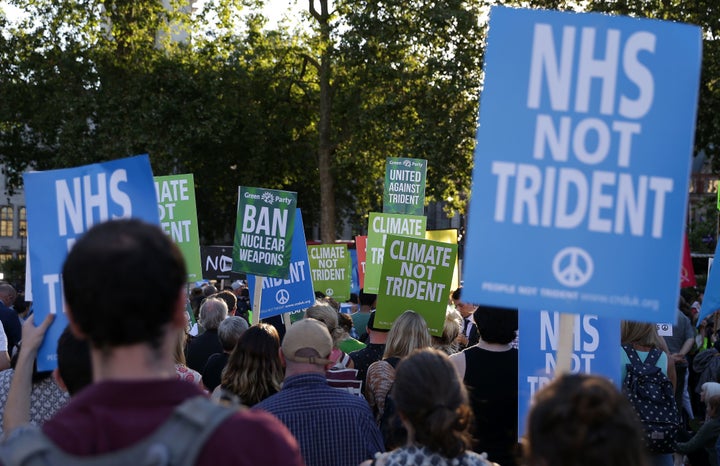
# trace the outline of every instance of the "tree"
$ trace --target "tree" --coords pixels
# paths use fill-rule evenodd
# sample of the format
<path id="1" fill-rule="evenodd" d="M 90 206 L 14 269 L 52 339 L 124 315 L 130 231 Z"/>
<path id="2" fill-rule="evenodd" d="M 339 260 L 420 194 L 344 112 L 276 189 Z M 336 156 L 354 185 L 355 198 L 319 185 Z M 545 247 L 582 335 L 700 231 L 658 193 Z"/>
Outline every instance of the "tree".
<path id="1" fill-rule="evenodd" d="M 320 223 L 324 241 L 333 241 L 340 221 L 349 218 L 361 232 L 368 212 L 379 208 L 386 156 L 423 157 L 429 161 L 427 194 L 430 199 L 454 198 L 453 207 L 463 210 L 469 189 L 482 55 L 479 1 L 442 0 L 429 5 L 418 0 L 377 3 L 360 0 L 338 0 L 334 15 L 325 0 L 314 0 L 317 36 L 282 28 L 268 32 L 255 3 L 245 7 L 235 0 L 208 0 L 205 9 L 192 15 L 184 8 L 162 9 L 158 0 L 11 0 L 29 13 L 28 21 L 17 27 L 0 22 L 0 91 L 5 98 L 0 104 L 0 158 L 15 181 L 26 168 L 47 169 L 79 165 L 148 152 L 155 174 L 194 172 L 201 232 L 205 242 L 225 241 L 233 235 L 237 185 L 260 186 L 296 191 L 307 225 Z M 171 41 L 177 31 L 187 34 L 188 41 Z"/>
<path id="2" fill-rule="evenodd" d="M 17 286 L 16 284 L 21 284 L 25 282 L 25 273 L 26 267 L 25 259 L 15 259 L 11 258 L 1 262 L 0 265 L 0 269 L 3 273 L 3 280 Z"/>
<path id="3" fill-rule="evenodd" d="M 337 15 L 332 33 L 335 43 L 333 84 L 334 170 L 338 210 L 359 225 L 365 225 L 368 212 L 380 210 L 386 157 L 412 157 L 428 159 L 427 197 L 432 200 L 452 198 L 451 207 L 464 211 L 470 184 L 482 56 L 483 32 L 480 25 L 480 5 L 478 1 L 443 0 L 435 2 L 396 0 L 377 2 L 361 0 L 336 1 Z"/>
<path id="4" fill-rule="evenodd" d="M 263 186 L 300 191 L 301 199 L 310 198 L 317 189 L 306 166 L 313 166 L 310 150 L 314 116 L 307 111 L 309 95 L 292 86 L 301 58 L 294 41 L 283 31 L 262 32 L 263 17 L 252 13 L 241 19 L 239 1 L 221 0 L 206 3 L 214 8 L 195 18 L 178 6 L 168 11 L 156 0 L 121 1 L 76 0 L 14 0 L 15 5 L 29 12 L 28 20 L 16 27 L 2 22 L 5 33 L 0 39 L 0 91 L 5 98 L 0 103 L 0 156 L 11 178 L 19 185 L 21 173 L 29 168 L 48 169 L 79 165 L 148 152 L 155 174 L 194 172 L 201 229 L 205 242 L 224 241 L 233 235 L 238 185 Z M 170 40 L 180 32 L 191 39 L 181 42 Z"/>
<path id="5" fill-rule="evenodd" d="M 306 59 L 314 65 L 318 73 L 319 91 L 318 152 L 318 166 L 320 189 L 320 202 L 321 206 L 320 219 L 321 240 L 325 243 L 333 243 L 336 238 L 335 191 L 335 179 L 332 173 L 332 156 L 333 150 L 331 138 L 331 118 L 332 106 L 331 83 L 331 58 L 332 52 L 330 14 L 327 0 L 308 0 L 310 16 L 317 21 L 319 32 L 319 61 L 309 56 Z M 316 1 L 319 5 L 319 10 L 316 6 Z"/>

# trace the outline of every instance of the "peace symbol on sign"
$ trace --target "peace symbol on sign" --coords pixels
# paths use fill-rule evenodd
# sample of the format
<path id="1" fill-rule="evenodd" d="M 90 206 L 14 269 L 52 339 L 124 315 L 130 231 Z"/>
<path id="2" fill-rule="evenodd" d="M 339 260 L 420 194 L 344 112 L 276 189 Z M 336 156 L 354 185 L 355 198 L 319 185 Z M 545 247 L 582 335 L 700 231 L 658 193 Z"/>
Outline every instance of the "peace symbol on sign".
<path id="1" fill-rule="evenodd" d="M 277 302 L 282 305 L 286 304 L 289 301 L 290 297 L 288 291 L 284 289 L 280 289 L 276 294 L 275 297 Z"/>
<path id="2" fill-rule="evenodd" d="M 556 279 L 562 284 L 569 287 L 578 287 L 583 285 L 589 281 L 593 274 L 594 266 L 592 259 L 586 251 L 577 247 L 568 247 L 558 252 L 553 261 L 553 273 Z"/>

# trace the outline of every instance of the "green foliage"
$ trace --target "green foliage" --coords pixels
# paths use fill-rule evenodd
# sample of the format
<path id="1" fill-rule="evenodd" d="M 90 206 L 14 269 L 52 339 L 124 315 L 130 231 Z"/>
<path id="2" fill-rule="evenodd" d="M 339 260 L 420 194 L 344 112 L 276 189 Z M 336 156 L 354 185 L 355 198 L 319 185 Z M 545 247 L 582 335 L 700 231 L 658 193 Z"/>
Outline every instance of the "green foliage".
<path id="1" fill-rule="evenodd" d="M 237 186 L 244 185 L 289 189 L 305 193 L 316 190 L 308 166 L 314 165 L 310 144 L 315 116 L 307 104 L 307 95 L 292 85 L 301 60 L 290 37 L 285 32 L 261 32 L 262 18 L 250 18 L 244 30 L 237 32 L 239 4 L 215 1 L 216 11 L 208 11 L 205 17 L 193 18 L 181 8 L 168 12 L 159 1 L 17 0 L 13 3 L 31 14 L 18 28 L 4 24 L 6 33 L 0 36 L 0 91 L 5 98 L 0 103 L 0 157 L 13 181 L 19 185 L 19 174 L 28 168 L 45 169 L 74 166 L 148 152 L 155 175 L 190 172 L 195 175 L 201 232 L 208 243 L 230 238 L 234 227 Z M 170 40 L 178 34 L 188 37 L 183 43 Z"/>
<path id="2" fill-rule="evenodd" d="M 335 81 L 335 112 L 338 144 L 335 159 L 339 184 L 338 196 L 350 209 L 345 211 L 361 221 L 368 212 L 381 210 L 385 157 L 414 157 L 428 160 L 427 193 L 428 201 L 454 198 L 458 202 L 451 206 L 464 212 L 466 195 L 469 191 L 477 113 L 482 57 L 483 33 L 480 24 L 481 5 L 478 1 L 442 0 L 431 2 L 419 0 L 392 0 L 385 2 L 346 0 L 338 3 L 338 40 Z"/>
<path id="3" fill-rule="evenodd" d="M 428 159 L 428 196 L 432 199 L 455 197 L 461 209 L 469 187 L 482 53 L 478 3 L 455 0 L 376 3 L 352 0 L 336 2 L 324 43 L 318 35 L 280 30 L 265 31 L 259 1 L 210 0 L 203 11 L 192 15 L 178 0 L 169 11 L 157 0 L 12 0 L 29 15 L 19 27 L 0 23 L 5 33 L 0 36 L 0 93 L 0 158 L 16 186 L 26 168 L 47 169 L 79 165 L 148 152 L 155 174 L 194 172 L 202 235 L 206 242 L 222 241 L 233 234 L 237 185 L 260 186 L 297 191 L 307 225 L 318 224 L 321 205 L 317 150 L 325 143 L 330 149 L 338 212 L 355 219 L 357 233 L 365 227 L 367 212 L 380 209 L 385 157 L 418 157 Z M 318 140 L 320 86 L 317 63 L 332 63 L 330 78 L 332 102 L 328 140 Z M 307 24 L 317 25 L 308 13 Z"/>
<path id="4" fill-rule="evenodd" d="M 13 258 L 0 262 L 0 270 L 3 274 L 3 280 L 12 284 L 19 283 L 23 283 L 25 280 L 25 268 L 26 266 L 25 259 L 15 259 Z"/>
<path id="5" fill-rule="evenodd" d="M 703 32 L 703 52 L 700 93 L 695 139 L 695 155 L 703 150 L 713 162 L 713 171 L 717 173 L 720 169 L 720 146 L 717 142 L 720 126 L 720 8 L 715 0 L 702 0 L 690 2 L 679 0 L 666 1 L 628 0 L 617 1 L 603 0 L 592 0 L 589 6 L 590 10 L 618 14 L 659 19 L 694 24 L 701 27 Z"/>

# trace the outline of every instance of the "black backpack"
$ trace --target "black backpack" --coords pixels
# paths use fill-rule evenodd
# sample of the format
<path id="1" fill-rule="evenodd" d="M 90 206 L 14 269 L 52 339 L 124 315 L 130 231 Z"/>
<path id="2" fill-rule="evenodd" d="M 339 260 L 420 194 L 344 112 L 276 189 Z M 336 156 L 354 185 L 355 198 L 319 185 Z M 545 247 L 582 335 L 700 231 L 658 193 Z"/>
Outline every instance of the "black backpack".
<path id="1" fill-rule="evenodd" d="M 627 396 L 645 429 L 647 447 L 651 453 L 658 454 L 670 453 L 674 451 L 674 444 L 680 425 L 680 418 L 673 387 L 669 379 L 656 364 L 662 353 L 659 349 L 653 348 L 643 363 L 637 353 L 631 345 L 622 345 L 631 363 L 626 365 L 627 373 L 622 385 L 622 392 Z"/>

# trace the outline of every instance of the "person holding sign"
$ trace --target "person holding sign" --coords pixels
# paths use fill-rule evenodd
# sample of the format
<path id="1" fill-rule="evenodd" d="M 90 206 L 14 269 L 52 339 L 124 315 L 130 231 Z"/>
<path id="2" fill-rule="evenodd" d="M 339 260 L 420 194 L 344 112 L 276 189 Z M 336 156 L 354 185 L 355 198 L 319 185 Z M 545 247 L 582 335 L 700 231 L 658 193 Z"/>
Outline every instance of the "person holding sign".
<path id="1" fill-rule="evenodd" d="M 45 464 L 78 464 L 77 456 L 90 464 L 97 455 L 112 454 L 118 464 L 139 464 L 148 455 L 145 440 L 156 455 L 178 455 L 190 464 L 206 466 L 273 464 L 303 465 L 296 441 L 282 423 L 266 413 L 232 410 L 212 403 L 198 387 L 175 379 L 173 351 L 178 332 L 186 326 L 186 270 L 181 252 L 168 236 L 157 226 L 138 220 L 114 220 L 96 224 L 80 237 L 68 254 L 62 269 L 65 309 L 72 331 L 89 340 L 94 382 L 74 396 L 66 406 L 38 430 L 23 429 L 0 445 L 0 464 L 22 464 L 25 442 L 43 446 L 38 458 Z M 158 436 L 169 429 L 183 433 L 181 440 L 177 435 L 170 441 Z M 188 417 L 194 419 L 193 435 L 187 435 L 190 429 Z"/>
<path id="2" fill-rule="evenodd" d="M 475 452 L 488 452 L 489 459 L 505 466 L 515 466 L 515 451 L 517 443 L 518 380 L 518 350 L 512 346 L 518 326 L 518 310 L 486 306 L 479 306 L 474 313 L 474 318 L 479 334 L 479 340 L 477 344 L 449 357 L 469 391 L 475 419 Z"/>

